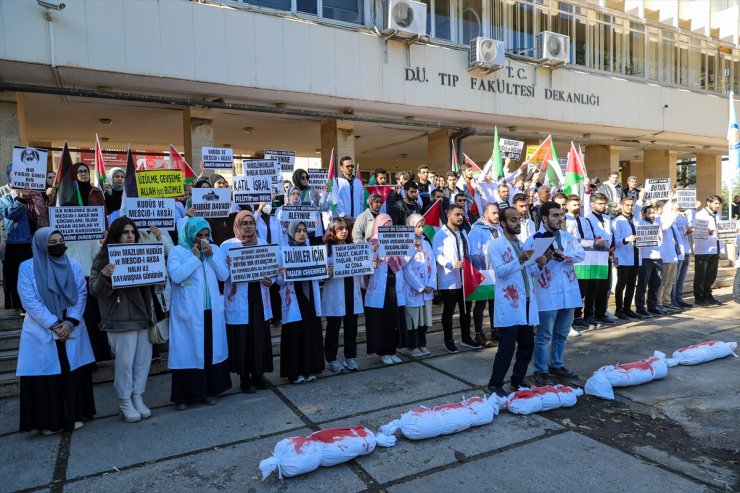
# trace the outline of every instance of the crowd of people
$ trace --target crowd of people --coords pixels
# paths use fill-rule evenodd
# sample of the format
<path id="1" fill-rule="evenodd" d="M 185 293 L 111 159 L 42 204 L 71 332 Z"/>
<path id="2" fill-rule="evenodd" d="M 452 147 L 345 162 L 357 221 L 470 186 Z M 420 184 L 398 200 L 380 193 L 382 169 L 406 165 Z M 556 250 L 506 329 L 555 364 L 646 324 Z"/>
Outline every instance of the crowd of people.
<path id="1" fill-rule="evenodd" d="M 151 363 L 158 355 L 147 334 L 159 312 L 169 311 L 168 365 L 172 378 L 170 399 L 179 411 L 198 401 L 214 406 L 219 395 L 231 388 L 231 372 L 239 375 L 241 391 L 251 393 L 268 388 L 264 375 L 274 371 L 271 326 L 280 324 L 280 376 L 295 384 L 315 381 L 320 373 L 357 372 L 358 315 L 364 314 L 368 354 L 376 354 L 384 365 L 400 364 L 399 349 L 416 359 L 438 352 L 459 353 L 457 344 L 475 351 L 498 344 L 488 389 L 501 396 L 512 359 L 511 387 L 524 386 L 529 364 L 533 361 L 532 385 L 548 385 L 555 379 L 575 379 L 578 375 L 564 366 L 563 355 L 569 335 L 585 329 L 679 312 L 693 306 L 684 299 L 683 286 L 691 255 L 695 258 L 694 305 L 721 305 L 711 292 L 725 243 L 717 234 L 722 197 L 709 195 L 698 212 L 680 207 L 673 194 L 666 200 L 647 200 L 632 176 L 623 189 L 615 172 L 604 182 L 585 180 L 577 194 L 566 195 L 527 162 L 497 178 L 463 164 L 461 171 L 438 175 L 424 165 L 398 173 L 390 195 L 368 195 L 350 157 L 342 157 L 331 191 L 310 188 L 307 171 L 299 168 L 271 204 L 233 206 L 228 218 L 199 218 L 187 193 L 177 204 L 177 231 L 142 230 L 121 211 L 124 170 L 111 170 L 109 184 L 101 189 L 91 183 L 89 168 L 81 162 L 74 165 L 83 205 L 105 205 L 109 221 L 105 239 L 66 242 L 60 232 L 49 227 L 47 206 L 54 205 L 56 188 L 43 193 L 2 187 L 0 205 L 5 231 L 5 307 L 24 312 L 17 371 L 20 381 L 20 430 L 48 433 L 79 428 L 96 414 L 91 381 L 96 361 L 114 359 L 114 386 L 124 421 L 135 422 L 152 416 L 143 399 Z M 289 281 L 282 274 L 247 283 L 230 282 L 231 249 L 271 244 L 286 246 L 327 244 L 330 258 L 335 245 L 368 242 L 373 250 L 373 274 L 334 278 L 331 261 L 324 280 Z M 108 254 L 108 245 L 140 243 L 164 243 L 168 281 L 163 285 L 114 288 L 110 279 L 116 268 Z M 381 257 L 377 254 L 379 227 L 402 224 L 414 228 L 414 256 Z M 463 289 L 467 264 L 496 276 L 490 295 L 470 302 Z M 427 342 L 434 304 L 442 305 L 443 348 L 430 348 Z M 321 213 L 317 222 L 284 220 L 283 207 L 308 204 Z M 637 225 L 658 225 L 657 245 L 637 248 Z M 229 188 L 226 177 L 200 177 L 192 187 Z M 708 238 L 691 238 L 696 219 L 709 221 Z M 379 167 L 370 178 L 375 185 L 391 185 L 391 174 Z M 425 215 L 435 205 L 441 208 L 441 224 L 426 224 Z M 459 339 L 453 332 L 454 311 L 459 314 Z M 549 239 L 549 246 L 534 257 L 541 239 Z M 616 306 L 613 316 L 606 310 L 612 292 Z M 438 229 L 430 242 L 424 230 L 428 225 Z M 343 334 L 342 359 L 339 355 L 340 328 Z M 740 303 L 740 291 L 736 281 L 735 301 Z"/>

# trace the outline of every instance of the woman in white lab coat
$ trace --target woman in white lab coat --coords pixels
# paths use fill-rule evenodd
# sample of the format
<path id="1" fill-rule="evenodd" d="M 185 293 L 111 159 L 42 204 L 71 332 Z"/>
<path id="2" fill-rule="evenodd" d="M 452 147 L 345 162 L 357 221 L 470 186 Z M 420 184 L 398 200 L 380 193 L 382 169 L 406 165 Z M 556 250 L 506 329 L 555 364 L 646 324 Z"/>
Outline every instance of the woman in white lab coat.
<path id="1" fill-rule="evenodd" d="M 91 365 L 94 361 L 92 349 L 83 317 L 87 293 L 86 282 L 78 262 L 65 255 L 66 247 L 61 233 L 45 226 L 36 232 L 32 241 L 33 258 L 25 261 L 20 265 L 18 285 L 19 296 L 27 312 L 22 325 L 16 374 L 20 379 L 20 431 L 40 430 L 44 434 L 77 429 L 83 425 L 83 421 L 92 419 L 96 412 L 92 386 Z"/>
<path id="2" fill-rule="evenodd" d="M 188 219 L 180 230 L 178 245 L 170 251 L 167 266 L 172 288 L 169 324 L 170 333 L 168 366 L 172 375 L 171 401 L 176 402 L 176 410 L 185 410 L 190 402 L 203 401 L 210 406 L 216 403 L 216 396 L 231 388 L 231 381 L 229 372 L 223 297 L 219 290 L 218 282 L 228 279 L 228 268 L 219 248 L 209 243 L 210 227 L 205 218 L 193 217 Z"/>
<path id="3" fill-rule="evenodd" d="M 425 225 L 424 217 L 419 214 L 412 214 L 407 219 L 407 225 L 415 227 L 416 241 L 415 239 L 416 250 L 415 255 L 403 266 L 404 293 L 405 305 L 404 309 L 408 339 L 407 347 L 411 356 L 420 357 L 431 354 L 426 346 L 426 331 L 432 324 L 432 304 L 437 282 L 437 271 L 436 262 L 431 246 L 424 236 L 423 232 Z"/>

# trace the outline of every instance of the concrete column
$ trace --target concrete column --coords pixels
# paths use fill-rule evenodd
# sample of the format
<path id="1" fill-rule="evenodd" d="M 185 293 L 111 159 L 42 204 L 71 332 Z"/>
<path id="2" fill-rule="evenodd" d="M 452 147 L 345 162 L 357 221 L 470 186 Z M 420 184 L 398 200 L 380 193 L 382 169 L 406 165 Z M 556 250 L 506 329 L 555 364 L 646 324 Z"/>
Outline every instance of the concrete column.
<path id="1" fill-rule="evenodd" d="M 202 154 L 202 147 L 214 147 L 213 110 L 206 108 L 187 107 L 183 112 L 183 132 L 185 148 L 185 158 L 197 174 L 200 170 L 200 165 Z"/>
<path id="2" fill-rule="evenodd" d="M 322 165 L 328 165 L 330 161 L 331 152 L 333 148 L 337 160 L 345 156 L 349 156 L 356 161 L 355 149 L 354 128 L 353 122 L 340 120 L 321 120 L 321 153 Z M 363 166 L 363 175 L 366 179 L 370 179 L 368 174 L 371 170 Z"/>
<path id="3" fill-rule="evenodd" d="M 697 200 L 701 202 L 703 207 L 708 196 L 713 194 L 722 195 L 721 180 L 721 156 L 712 154 L 696 154 L 696 178 Z M 723 201 L 727 201 L 727 197 L 723 197 Z"/>
<path id="4" fill-rule="evenodd" d="M 644 150 L 644 178 L 670 178 L 672 188 L 676 182 L 676 169 L 677 153 L 672 151 L 656 150 Z"/>
<path id="5" fill-rule="evenodd" d="M 23 95 L 19 93 L 10 93 L 0 100 L 0 163 L 2 182 L 6 181 L 5 169 L 12 161 L 13 146 L 18 145 L 27 145 L 25 126 L 25 115 Z"/>
<path id="6" fill-rule="evenodd" d="M 603 182 L 607 181 L 609 174 L 613 171 L 619 172 L 619 151 L 616 147 L 603 145 L 586 145 L 584 151 L 584 158 L 587 172 L 590 179 L 593 180 L 596 176 Z"/>
<path id="7" fill-rule="evenodd" d="M 622 177 L 622 183 L 623 187 L 627 187 L 627 178 L 630 176 L 636 176 L 638 184 L 644 183 L 645 175 L 644 162 L 636 160 L 629 160 L 627 167 L 623 170 Z"/>
<path id="8" fill-rule="evenodd" d="M 444 175 L 451 170 L 451 151 L 450 136 L 454 133 L 450 130 L 443 129 L 429 132 L 427 138 L 427 158 L 425 162 L 429 167 L 429 169 L 434 171 L 438 174 Z"/>

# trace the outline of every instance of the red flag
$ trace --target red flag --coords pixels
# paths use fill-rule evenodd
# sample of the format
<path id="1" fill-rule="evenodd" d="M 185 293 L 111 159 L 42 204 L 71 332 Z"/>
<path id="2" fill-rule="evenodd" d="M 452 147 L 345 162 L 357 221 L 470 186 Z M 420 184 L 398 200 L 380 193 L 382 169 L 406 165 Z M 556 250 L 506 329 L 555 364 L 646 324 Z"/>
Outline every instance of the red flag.
<path id="1" fill-rule="evenodd" d="M 377 194 L 381 196 L 384 204 L 387 199 L 390 194 L 391 194 L 395 187 L 390 185 L 369 185 L 365 187 L 367 192 L 368 197 L 373 194 Z"/>
<path id="2" fill-rule="evenodd" d="M 478 287 L 485 279 L 485 277 L 480 271 L 476 269 L 468 259 L 464 259 L 463 276 L 463 295 L 466 300 Z"/>
<path id="3" fill-rule="evenodd" d="M 474 173 L 479 173 L 482 171 L 476 163 L 468 156 L 464 153 L 463 152 L 464 163 L 469 164 L 472 168 Z"/>
<path id="4" fill-rule="evenodd" d="M 424 213 L 423 218 L 425 222 L 424 234 L 431 243 L 436 233 L 442 227 L 441 212 L 441 199 L 439 199 Z"/>
<path id="5" fill-rule="evenodd" d="M 336 171 L 335 168 L 335 162 L 334 149 L 332 149 L 330 157 L 328 179 L 330 182 L 338 176 Z"/>
<path id="6" fill-rule="evenodd" d="M 171 165 L 181 170 L 183 177 L 184 186 L 187 187 L 189 183 L 193 182 L 196 178 L 196 175 L 192 169 L 182 155 L 175 149 L 173 145 L 170 145 L 170 159 Z"/>

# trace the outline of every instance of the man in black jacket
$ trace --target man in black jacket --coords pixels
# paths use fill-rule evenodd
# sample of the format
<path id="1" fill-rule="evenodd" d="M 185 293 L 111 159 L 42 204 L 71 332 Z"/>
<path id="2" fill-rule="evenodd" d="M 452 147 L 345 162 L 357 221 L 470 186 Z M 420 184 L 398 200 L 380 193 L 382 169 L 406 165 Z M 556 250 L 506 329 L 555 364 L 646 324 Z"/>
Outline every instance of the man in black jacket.
<path id="1" fill-rule="evenodd" d="M 421 209 L 417 201 L 418 195 L 418 185 L 413 181 L 409 180 L 404 185 L 405 194 L 402 200 L 397 201 L 389 213 L 392 219 L 394 225 L 405 225 L 408 217 L 414 213 L 421 213 Z"/>

